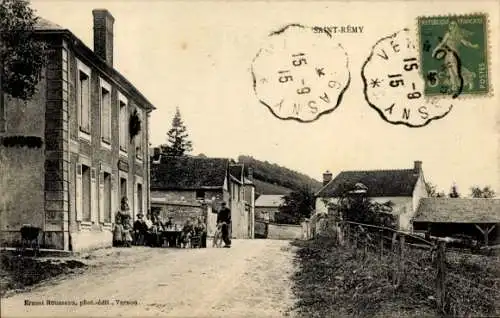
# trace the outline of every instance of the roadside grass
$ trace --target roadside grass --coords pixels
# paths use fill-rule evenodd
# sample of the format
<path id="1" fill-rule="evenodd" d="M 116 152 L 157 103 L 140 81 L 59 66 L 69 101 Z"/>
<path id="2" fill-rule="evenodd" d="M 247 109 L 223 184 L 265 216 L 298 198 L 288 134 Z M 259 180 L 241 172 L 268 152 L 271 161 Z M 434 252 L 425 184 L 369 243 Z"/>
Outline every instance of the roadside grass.
<path id="1" fill-rule="evenodd" d="M 425 253 L 419 250 L 407 250 L 405 261 L 405 271 L 398 289 L 393 288 L 392 273 L 397 266 L 389 255 L 380 256 L 375 250 L 368 250 L 365 255 L 361 250 L 343 248 L 336 245 L 330 237 L 321 237 L 309 241 L 296 241 L 291 243 L 298 248 L 296 259 L 298 270 L 294 276 L 294 291 L 298 300 L 295 310 L 300 316 L 315 317 L 430 317 L 442 315 L 437 309 L 434 284 L 435 269 Z M 464 317 L 497 316 L 500 312 L 495 306 L 500 303 L 498 291 L 498 280 L 500 273 L 498 258 L 488 258 L 480 256 L 476 258 L 452 254 L 447 260 L 447 274 L 446 279 L 447 299 L 446 314 Z"/>
<path id="2" fill-rule="evenodd" d="M 53 259 L 42 259 L 30 257 L 14 255 L 13 253 L 3 252 L 0 255 L 0 296 L 4 296 L 7 292 L 15 290 L 20 290 L 65 274 L 70 274 L 86 268 L 85 264 L 75 260 Z"/>

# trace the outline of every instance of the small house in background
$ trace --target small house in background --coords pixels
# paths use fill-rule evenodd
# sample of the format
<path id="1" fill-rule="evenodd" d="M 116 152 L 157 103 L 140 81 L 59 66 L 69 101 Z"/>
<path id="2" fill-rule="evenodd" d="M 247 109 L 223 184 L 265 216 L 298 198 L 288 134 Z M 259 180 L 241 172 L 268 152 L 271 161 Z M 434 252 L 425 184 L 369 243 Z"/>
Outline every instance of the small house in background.
<path id="1" fill-rule="evenodd" d="M 275 194 L 270 195 L 264 194 L 259 196 L 255 202 L 255 217 L 256 219 L 268 222 L 275 222 L 275 217 L 278 212 L 279 214 L 279 208 L 283 202 L 284 195 L 273 195 Z"/>
<path id="2" fill-rule="evenodd" d="M 422 167 L 422 161 L 415 161 L 413 168 L 405 169 L 344 171 L 339 173 L 333 180 L 332 173 L 328 171 L 324 174 L 323 186 L 316 194 L 315 214 L 329 214 L 329 203 L 336 203 L 338 199 L 342 195 L 345 185 L 354 185 L 359 184 L 365 187 L 367 195 L 375 202 L 383 204 L 390 201 L 393 205 L 391 214 L 398 218 L 399 229 L 404 230 L 411 230 L 411 219 L 417 210 L 421 198 L 428 197 Z"/>
<path id="3" fill-rule="evenodd" d="M 413 219 L 413 230 L 416 232 L 423 232 L 428 233 L 432 236 L 443 237 L 455 237 L 459 238 L 462 236 L 472 237 L 483 244 L 489 245 L 494 244 L 499 244 L 500 208 L 500 199 L 470 198 L 425 198 L 420 201 L 418 209 Z"/>
<path id="4" fill-rule="evenodd" d="M 243 166 L 235 164 L 232 160 L 225 158 L 212 158 L 187 156 L 177 157 L 170 157 L 163 154 L 156 148 L 151 159 L 151 212 L 158 213 L 165 219 L 172 216 L 175 223 L 182 225 L 186 219 L 193 217 L 202 217 L 206 219 L 208 235 L 213 235 L 216 228 L 217 213 L 220 207 L 220 202 L 225 201 L 231 210 L 232 225 L 231 229 L 233 238 L 253 238 L 254 188 L 250 180 L 243 175 Z"/>

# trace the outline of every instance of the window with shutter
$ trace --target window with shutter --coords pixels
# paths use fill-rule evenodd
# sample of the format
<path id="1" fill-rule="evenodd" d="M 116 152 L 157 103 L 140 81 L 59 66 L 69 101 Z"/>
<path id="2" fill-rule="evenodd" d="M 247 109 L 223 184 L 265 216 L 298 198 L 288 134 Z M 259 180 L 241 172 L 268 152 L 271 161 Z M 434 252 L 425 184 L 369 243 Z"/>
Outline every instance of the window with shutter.
<path id="1" fill-rule="evenodd" d="M 104 182 L 104 171 L 101 170 L 99 174 L 99 209 L 98 213 L 99 217 L 99 221 L 100 223 L 104 223 L 105 216 L 106 212 L 105 211 L 105 201 Z"/>
<path id="2" fill-rule="evenodd" d="M 82 197 L 83 199 L 82 182 L 82 165 L 78 163 L 76 165 L 76 180 L 75 184 L 76 188 L 75 190 L 76 208 L 75 210 L 76 214 L 76 220 L 78 221 L 82 221 L 83 210 L 83 206 L 82 204 L 83 202 Z"/>
<path id="3" fill-rule="evenodd" d="M 118 194 L 117 180 L 115 176 L 110 175 L 110 180 L 111 196 L 111 200 L 110 207 L 111 205 L 110 214 L 110 222 L 114 224 L 114 216 L 118 208 L 118 198 L 119 192 Z"/>
<path id="4" fill-rule="evenodd" d="M 138 159 L 142 159 L 143 157 L 143 153 L 144 133 L 144 125 L 143 121 L 142 110 L 138 109 L 137 108 L 139 118 L 141 123 L 141 128 L 138 134 L 135 138 L 136 152 L 136 156 Z"/>
<path id="5" fill-rule="evenodd" d="M 111 86 L 107 82 L 102 79 L 100 79 L 101 92 L 100 95 L 101 122 L 101 138 L 104 143 L 109 144 L 111 143 Z"/>
<path id="6" fill-rule="evenodd" d="M 93 222 L 97 222 L 98 220 L 98 202 L 97 189 L 96 170 L 95 168 L 91 168 L 91 205 L 90 203 L 91 209 L 91 221 Z"/>
<path id="7" fill-rule="evenodd" d="M 79 135 L 86 138 L 90 138 L 91 128 L 90 122 L 91 118 L 90 95 L 91 97 L 90 88 L 91 90 L 90 79 L 91 73 L 90 68 L 81 62 L 82 61 L 77 60 L 77 66 L 78 70 L 77 75 L 77 86 L 76 84 L 77 102 L 78 107 L 77 109 L 79 125 L 79 129 L 83 134 Z"/>
<path id="8" fill-rule="evenodd" d="M 91 186 L 91 168 L 85 165 L 82 165 L 82 217 L 82 221 L 89 222 L 91 221 L 91 191 L 92 193 Z"/>
<path id="9" fill-rule="evenodd" d="M 119 111 L 120 139 L 119 143 L 120 145 L 120 151 L 125 153 L 127 152 L 129 140 L 128 133 L 129 114 L 128 113 L 128 101 L 126 97 L 119 93 L 119 102 L 118 100 Z"/>
<path id="10" fill-rule="evenodd" d="M 137 186 L 137 204 L 138 208 L 137 213 L 144 213 L 143 208 L 143 197 L 142 184 L 138 183 Z"/>
<path id="11" fill-rule="evenodd" d="M 133 217 L 134 221 L 136 216 L 139 212 L 139 208 L 138 203 L 137 197 L 138 199 L 138 189 L 136 185 L 134 188 L 133 186 L 133 205 L 134 209 Z M 131 207 L 132 209 L 132 206 Z"/>
<path id="12" fill-rule="evenodd" d="M 104 200 L 103 209 L 104 207 L 104 222 L 107 223 L 111 223 L 112 213 L 112 194 L 113 196 L 112 187 L 111 174 L 104 171 L 103 176 L 104 180 L 103 184 Z"/>

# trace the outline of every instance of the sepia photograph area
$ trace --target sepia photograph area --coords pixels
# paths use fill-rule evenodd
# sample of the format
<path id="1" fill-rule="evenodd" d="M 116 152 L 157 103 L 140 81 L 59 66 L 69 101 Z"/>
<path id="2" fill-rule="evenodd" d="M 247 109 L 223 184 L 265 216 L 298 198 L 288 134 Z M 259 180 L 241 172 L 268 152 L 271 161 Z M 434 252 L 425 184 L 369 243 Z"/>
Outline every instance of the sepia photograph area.
<path id="1" fill-rule="evenodd" d="M 0 317 L 497 317 L 500 311 L 500 0 L 397 1 L 393 0 L 356 1 L 0 0 Z"/>

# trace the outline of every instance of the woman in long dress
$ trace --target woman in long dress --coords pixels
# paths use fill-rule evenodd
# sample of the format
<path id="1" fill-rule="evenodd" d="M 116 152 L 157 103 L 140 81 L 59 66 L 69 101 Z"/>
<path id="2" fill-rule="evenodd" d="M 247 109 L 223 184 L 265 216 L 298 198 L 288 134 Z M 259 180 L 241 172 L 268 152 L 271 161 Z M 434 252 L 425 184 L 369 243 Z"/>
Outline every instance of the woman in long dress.
<path id="1" fill-rule="evenodd" d="M 132 219 L 130 213 L 130 209 L 128 204 L 128 200 L 125 196 L 122 199 L 121 209 L 122 219 L 123 232 L 122 233 L 124 244 L 126 247 L 130 247 L 132 244 L 133 239 L 131 234 L 133 226 L 132 225 Z"/>
<path id="2" fill-rule="evenodd" d="M 115 225 L 113 235 L 113 246 L 131 246 L 132 242 L 132 237 L 131 233 L 132 227 L 131 221 L 130 210 L 127 197 L 122 197 L 120 209 L 117 213 L 115 217 Z"/>
<path id="3" fill-rule="evenodd" d="M 122 220 L 121 211 L 117 211 L 115 215 L 115 221 L 113 233 L 113 246 L 118 247 L 123 246 L 123 234 L 122 236 L 123 231 Z"/>

